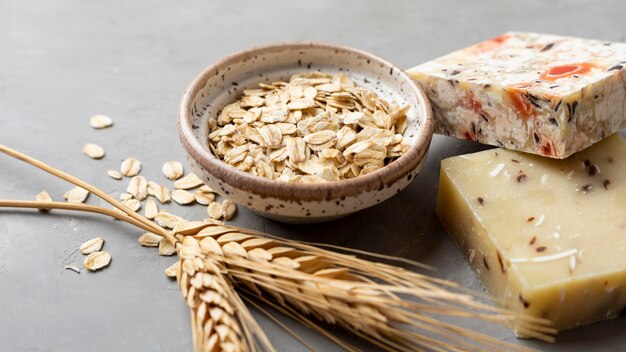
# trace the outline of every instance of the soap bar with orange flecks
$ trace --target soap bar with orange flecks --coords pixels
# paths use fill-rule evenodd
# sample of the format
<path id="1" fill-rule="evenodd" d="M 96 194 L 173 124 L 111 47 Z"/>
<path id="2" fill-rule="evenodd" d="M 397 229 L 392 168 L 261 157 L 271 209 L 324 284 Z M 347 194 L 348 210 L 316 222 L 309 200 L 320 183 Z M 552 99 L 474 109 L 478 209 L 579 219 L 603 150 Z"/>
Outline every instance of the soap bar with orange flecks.
<path id="1" fill-rule="evenodd" d="M 626 76 L 623 71 L 626 66 L 626 44 L 542 34 L 511 32 L 433 60 L 408 70 L 409 74 L 423 87 L 432 104 L 436 121 L 436 132 L 483 143 L 560 159 L 582 150 L 626 126 Z"/>

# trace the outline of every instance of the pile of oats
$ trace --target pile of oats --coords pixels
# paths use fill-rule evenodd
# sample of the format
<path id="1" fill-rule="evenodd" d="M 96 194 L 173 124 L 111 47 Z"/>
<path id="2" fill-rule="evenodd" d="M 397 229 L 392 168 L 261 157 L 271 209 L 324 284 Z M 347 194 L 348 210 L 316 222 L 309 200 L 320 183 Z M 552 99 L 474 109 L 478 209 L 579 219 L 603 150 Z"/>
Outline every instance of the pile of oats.
<path id="1" fill-rule="evenodd" d="M 407 127 L 407 106 L 400 107 L 395 102 L 390 104 L 373 92 L 357 86 L 349 77 L 341 73 L 333 75 L 316 72 L 293 75 L 288 82 L 259 83 L 259 89 L 246 89 L 241 99 L 223 108 L 218 118 L 209 119 L 209 146 L 216 156 L 233 167 L 255 175 L 279 181 L 307 183 L 343 180 L 371 173 L 399 157 L 407 151 L 408 145 L 402 135 Z"/>

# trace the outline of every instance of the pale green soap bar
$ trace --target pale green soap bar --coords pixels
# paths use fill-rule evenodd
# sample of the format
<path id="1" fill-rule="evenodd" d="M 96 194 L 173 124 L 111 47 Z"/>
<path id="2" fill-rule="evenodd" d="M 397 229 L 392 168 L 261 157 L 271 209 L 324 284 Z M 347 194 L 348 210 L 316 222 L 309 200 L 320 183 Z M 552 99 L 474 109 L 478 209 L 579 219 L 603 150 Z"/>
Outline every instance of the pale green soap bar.
<path id="1" fill-rule="evenodd" d="M 490 294 L 504 307 L 536 316 L 550 319 L 559 330 L 618 316 L 626 308 L 626 141 L 616 134 L 593 146 L 566 159 L 556 160 L 503 149 L 494 149 L 442 160 L 437 211 L 442 222 Z M 518 335 L 524 336 L 524 331 L 517 331 Z"/>

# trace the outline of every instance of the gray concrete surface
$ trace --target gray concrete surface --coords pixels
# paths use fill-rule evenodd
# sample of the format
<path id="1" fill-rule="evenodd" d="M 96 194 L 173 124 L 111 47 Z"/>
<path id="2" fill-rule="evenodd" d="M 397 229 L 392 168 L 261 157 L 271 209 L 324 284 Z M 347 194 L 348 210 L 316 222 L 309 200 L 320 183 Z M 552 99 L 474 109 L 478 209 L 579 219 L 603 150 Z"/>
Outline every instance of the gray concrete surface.
<path id="1" fill-rule="evenodd" d="M 167 159 L 183 159 L 175 124 L 178 101 L 187 84 L 204 67 L 225 55 L 253 45 L 290 40 L 312 40 L 339 43 L 367 50 L 406 68 L 450 51 L 509 30 L 524 30 L 626 41 L 626 1 L 450 1 L 188 1 L 58 0 L 22 1 L 0 0 L 0 142 L 22 150 L 117 194 L 126 186 L 107 177 L 105 170 L 118 167 L 120 160 L 132 154 L 144 162 L 144 176 L 164 182 L 158 168 Z M 101 217 L 54 212 L 44 216 L 34 211 L 0 211 L 0 351 L 182 351 L 191 349 L 189 316 L 177 287 L 161 273 L 175 259 L 159 257 L 153 250 L 140 247 L 136 241 L 139 230 Z M 424 172 L 403 192 L 383 204 L 333 223 L 306 226 L 286 225 L 264 219 L 241 209 L 235 224 L 291 238 L 330 243 L 406 257 L 439 267 L 437 275 L 479 290 L 480 285 L 434 215 L 439 160 L 447 156 L 478 150 L 479 145 L 436 136 Z M 626 320 L 618 319 L 564 332 L 555 345 L 516 340 L 507 329 L 477 327 L 501 339 L 548 351 L 616 351 L 626 349 Z M 57 200 L 70 186 L 6 156 L 0 156 L 0 197 L 29 199 L 44 188 Z M 105 247 L 114 257 L 111 266 L 102 272 L 77 274 L 61 268 L 81 242 L 99 234 L 107 239 Z M 259 319 L 279 351 L 298 351 L 304 348 L 260 314 Z M 115 118 L 115 127 L 95 132 L 88 124 L 88 116 L 102 112 Z M 86 141 L 103 145 L 108 155 L 101 161 L 89 160 L 79 152 Z M 340 350 L 325 339 L 303 328 L 296 329 L 320 351 Z M 178 210 L 184 216 L 203 217 L 203 209 L 199 207 Z M 376 349 L 361 343 L 363 350 Z M 88 202 L 100 204 L 94 197 Z"/>

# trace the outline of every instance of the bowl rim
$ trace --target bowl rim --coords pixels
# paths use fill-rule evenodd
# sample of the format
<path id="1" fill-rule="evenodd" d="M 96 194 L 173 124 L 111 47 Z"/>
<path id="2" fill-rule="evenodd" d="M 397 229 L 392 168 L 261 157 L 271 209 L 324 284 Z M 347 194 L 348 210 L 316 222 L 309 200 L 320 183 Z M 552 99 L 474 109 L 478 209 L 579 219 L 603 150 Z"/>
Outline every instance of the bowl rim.
<path id="1" fill-rule="evenodd" d="M 313 42 L 282 42 L 258 46 L 236 52 L 225 57 L 207 67 L 189 84 L 180 101 L 178 115 L 178 127 L 181 142 L 188 155 L 210 174 L 232 187 L 259 195 L 263 198 L 275 198 L 291 201 L 317 201 L 341 199 L 372 190 L 380 190 L 411 173 L 422 161 L 428 150 L 433 134 L 433 115 L 430 103 L 422 88 L 413 81 L 407 73 L 388 61 L 361 50 L 341 45 Z M 406 153 L 391 163 L 369 174 L 349 179 L 324 183 L 290 183 L 270 180 L 241 171 L 225 163 L 210 152 L 194 135 L 190 113 L 194 97 L 205 84 L 210 77 L 227 68 L 232 63 L 249 58 L 257 54 L 275 51 L 292 50 L 315 47 L 327 50 L 349 52 L 379 63 L 399 73 L 400 77 L 408 83 L 408 89 L 420 99 L 424 119 L 416 140 Z"/>

